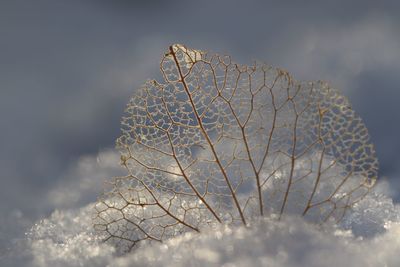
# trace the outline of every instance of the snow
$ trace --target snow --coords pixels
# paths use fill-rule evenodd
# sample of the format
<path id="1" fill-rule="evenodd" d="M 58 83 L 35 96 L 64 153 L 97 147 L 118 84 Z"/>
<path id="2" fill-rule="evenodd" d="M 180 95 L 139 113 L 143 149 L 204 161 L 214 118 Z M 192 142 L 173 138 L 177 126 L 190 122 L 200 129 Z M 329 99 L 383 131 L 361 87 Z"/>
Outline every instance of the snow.
<path id="1" fill-rule="evenodd" d="M 31 227 L 24 239 L 13 240 L 11 247 L 0 253 L 0 266 L 58 267 L 83 266 L 87 267 L 158 266 L 223 266 L 227 267 L 252 266 L 275 266 L 279 267 L 294 266 L 395 266 L 400 266 L 398 254 L 400 250 L 400 205 L 393 203 L 389 185 L 381 180 L 372 192 L 347 213 L 339 225 L 328 225 L 319 226 L 311 223 L 296 215 L 288 215 L 279 220 L 273 215 L 252 222 L 248 227 L 220 226 L 204 230 L 199 234 L 187 233 L 168 240 L 163 243 L 142 244 L 130 253 L 121 254 L 109 243 L 102 242 L 102 236 L 93 230 L 94 203 L 84 204 L 72 200 L 60 206 L 47 218 L 41 220 Z M 81 186 L 82 177 L 97 177 L 102 170 L 107 176 L 112 172 L 119 155 L 109 152 L 101 153 L 101 171 L 94 167 L 99 165 L 97 157 L 84 158 L 78 162 L 75 169 L 71 169 L 71 175 L 76 174 L 77 178 L 69 184 L 57 188 L 56 193 L 64 196 L 66 191 L 75 190 L 83 197 L 94 190 L 91 186 Z M 24 218 L 24 214 L 17 213 L 13 218 L 17 223 L 19 218 Z M 98 180 L 92 182 L 97 184 Z"/>
<path id="2" fill-rule="evenodd" d="M 222 266 L 228 267 L 239 266 L 356 266 L 400 266 L 398 254 L 400 247 L 400 206 L 393 204 L 391 199 L 378 190 L 384 188 L 383 182 L 347 215 L 340 225 L 328 225 L 320 226 L 307 222 L 298 216 L 287 216 L 280 220 L 273 216 L 266 217 L 253 222 L 248 226 L 235 227 L 221 226 L 206 230 L 199 234 L 189 233 L 173 238 L 163 243 L 144 244 L 127 254 L 119 255 L 111 244 L 101 242 L 101 237 L 93 230 L 91 218 L 93 211 L 93 204 L 77 209 L 57 210 L 49 217 L 40 221 L 32 227 L 22 245 L 16 246 L 13 255 L 16 259 L 20 255 L 29 255 L 26 266 L 46 267 L 86 266 L 90 267 L 101 266 Z"/>

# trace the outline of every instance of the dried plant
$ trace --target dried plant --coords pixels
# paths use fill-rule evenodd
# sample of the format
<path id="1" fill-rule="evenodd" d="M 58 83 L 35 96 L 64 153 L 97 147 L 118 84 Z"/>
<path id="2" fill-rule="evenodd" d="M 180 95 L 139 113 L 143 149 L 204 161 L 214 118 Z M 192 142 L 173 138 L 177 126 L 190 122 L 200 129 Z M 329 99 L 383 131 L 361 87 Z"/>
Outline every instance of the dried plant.
<path id="1" fill-rule="evenodd" d="M 233 63 L 229 56 L 221 56 L 187 48 L 182 45 L 172 45 L 164 56 L 160 65 L 164 82 L 148 81 L 131 99 L 126 110 L 127 114 L 122 120 L 123 133 L 116 143 L 121 152 L 121 162 L 128 172 L 126 176 L 113 178 L 110 190 L 101 197 L 96 207 L 95 227 L 104 233 L 107 240 L 113 240 L 124 250 L 129 250 L 141 240 L 160 241 L 187 231 L 200 231 L 205 227 L 218 223 L 237 224 L 246 224 L 254 217 L 267 214 L 297 213 L 314 222 L 320 223 L 330 219 L 340 220 L 350 206 L 360 200 L 376 181 L 378 165 L 373 146 L 370 142 L 367 130 L 360 118 L 356 115 L 345 98 L 323 82 L 296 83 L 286 71 L 257 63 L 253 66 L 244 66 Z"/>

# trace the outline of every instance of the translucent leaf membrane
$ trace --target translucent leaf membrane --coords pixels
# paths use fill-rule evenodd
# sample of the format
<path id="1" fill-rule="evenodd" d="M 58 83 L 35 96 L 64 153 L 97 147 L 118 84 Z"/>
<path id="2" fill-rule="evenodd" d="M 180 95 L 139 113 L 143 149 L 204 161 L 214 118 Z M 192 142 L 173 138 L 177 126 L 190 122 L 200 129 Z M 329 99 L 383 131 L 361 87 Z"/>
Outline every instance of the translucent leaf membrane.
<path id="1" fill-rule="evenodd" d="M 370 189 L 377 177 L 378 162 L 365 125 L 351 108 L 346 98 L 323 82 L 296 83 L 286 71 L 258 63 L 253 66 L 240 65 L 232 62 L 230 57 L 209 54 L 180 45 L 172 45 L 159 64 L 165 81 L 149 81 L 135 93 L 129 103 L 122 121 L 122 136 L 116 141 L 121 153 L 121 162 L 127 171 L 127 176 L 114 178 L 111 183 L 112 187 L 99 201 L 94 226 L 107 234 L 109 239 L 119 244 L 125 250 L 129 250 L 140 241 L 160 241 L 187 231 L 199 231 L 203 228 L 218 223 L 245 224 L 255 216 L 275 213 L 282 217 L 285 213 L 299 214 L 316 223 L 320 223 L 330 219 L 340 220 L 349 207 L 360 200 Z"/>

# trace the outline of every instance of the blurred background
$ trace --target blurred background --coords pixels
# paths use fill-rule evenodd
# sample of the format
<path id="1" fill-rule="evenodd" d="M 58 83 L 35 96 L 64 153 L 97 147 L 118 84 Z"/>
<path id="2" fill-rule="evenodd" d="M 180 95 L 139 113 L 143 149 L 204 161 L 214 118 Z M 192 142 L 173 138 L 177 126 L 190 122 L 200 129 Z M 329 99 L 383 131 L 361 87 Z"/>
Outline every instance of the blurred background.
<path id="1" fill-rule="evenodd" d="M 349 97 L 354 109 L 362 117 L 370 132 L 379 157 L 381 178 L 389 182 L 395 200 L 400 201 L 400 89 L 400 1 L 258 1 L 254 0 L 186 1 L 83 0 L 78 1 L 39 0 L 35 1 L 1 0 L 0 5 L 0 215 L 0 249 L 21 236 L 32 223 L 56 209 L 80 207 L 95 200 L 105 179 L 119 172 L 118 155 L 113 148 L 120 129 L 120 117 L 129 98 L 146 79 L 159 78 L 159 60 L 170 44 L 181 43 L 194 48 L 232 55 L 237 63 L 250 64 L 256 59 L 288 70 L 297 80 L 325 80 Z"/>

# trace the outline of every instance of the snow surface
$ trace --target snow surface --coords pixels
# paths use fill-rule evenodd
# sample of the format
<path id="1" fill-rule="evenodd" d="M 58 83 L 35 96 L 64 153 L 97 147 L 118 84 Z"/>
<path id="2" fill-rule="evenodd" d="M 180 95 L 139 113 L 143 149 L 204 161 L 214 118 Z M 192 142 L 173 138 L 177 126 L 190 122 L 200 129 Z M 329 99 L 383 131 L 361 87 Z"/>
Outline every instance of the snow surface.
<path id="1" fill-rule="evenodd" d="M 89 267 L 100 266 L 221 266 L 229 267 L 238 266 L 386 266 L 400 266 L 400 259 L 397 254 L 400 249 L 400 206 L 394 205 L 390 198 L 383 194 L 386 190 L 382 182 L 377 189 L 354 208 L 339 226 L 326 225 L 322 226 L 313 225 L 299 217 L 287 216 L 279 221 L 273 216 L 261 219 L 246 227 L 238 227 L 234 228 L 223 226 L 198 234 L 188 233 L 169 240 L 161 244 L 145 244 L 128 254 L 119 255 L 111 245 L 101 242 L 101 237 L 93 232 L 91 217 L 93 210 L 93 204 L 77 209 L 57 210 L 49 217 L 35 224 L 24 239 L 14 246 L 1 266 L 31 266 L 50 267 L 85 266 Z"/>
<path id="2" fill-rule="evenodd" d="M 293 216 L 285 216 L 280 222 L 273 216 L 260 219 L 247 227 L 232 227 L 222 226 L 197 234 L 189 233 L 169 240 L 161 244 L 143 244 L 130 253 L 121 256 L 112 245 L 101 241 L 101 236 L 94 232 L 92 222 L 94 203 L 83 205 L 82 196 L 91 196 L 95 186 L 99 187 L 99 181 L 88 177 L 109 176 L 116 173 L 115 167 L 118 161 L 118 154 L 111 151 L 105 151 L 95 156 L 82 158 L 70 172 L 76 179 L 68 179 L 69 184 L 62 184 L 44 197 L 49 200 L 60 197 L 64 200 L 49 217 L 37 222 L 28 232 L 24 239 L 12 240 L 7 250 L 0 248 L 0 267 L 7 267 L 51 267 L 74 267 L 83 266 L 87 267 L 158 266 L 274 266 L 280 267 L 289 266 L 381 266 L 396 267 L 400 266 L 400 258 L 397 254 L 400 250 L 400 205 L 393 203 L 389 185 L 383 181 L 379 182 L 373 191 L 361 202 L 357 204 L 338 226 L 326 225 L 321 227 L 307 222 L 301 218 Z M 24 214 L 17 214 L 6 221 L 14 220 L 16 224 L 24 218 Z M 67 191 L 77 191 L 75 198 L 70 196 Z"/>

